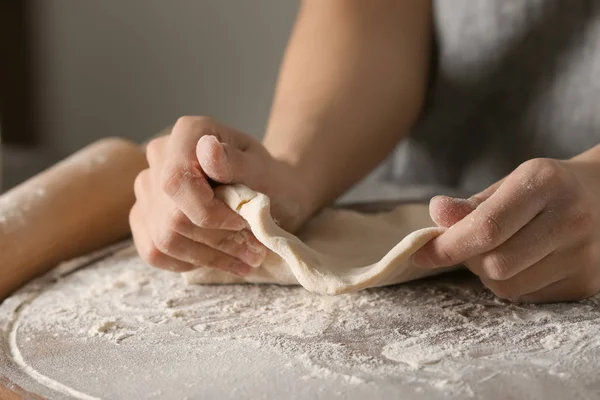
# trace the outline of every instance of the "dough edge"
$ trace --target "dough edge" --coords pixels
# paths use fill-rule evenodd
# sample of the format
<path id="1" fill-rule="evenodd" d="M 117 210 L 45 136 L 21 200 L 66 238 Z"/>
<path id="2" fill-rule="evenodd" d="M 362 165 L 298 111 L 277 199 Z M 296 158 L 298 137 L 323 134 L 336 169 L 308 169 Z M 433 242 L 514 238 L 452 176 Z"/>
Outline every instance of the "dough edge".
<path id="1" fill-rule="evenodd" d="M 319 258 L 319 253 L 307 246 L 297 237 L 278 226 L 270 215 L 270 200 L 266 195 L 254 191 L 242 185 L 220 186 L 216 191 L 216 195 L 248 222 L 253 233 L 273 254 L 269 254 L 266 261 L 248 276 L 241 277 L 222 271 L 206 268 L 202 268 L 182 274 L 187 284 L 270 283 L 284 285 L 300 284 L 309 291 L 320 294 L 335 295 L 351 292 L 373 287 L 395 284 L 445 272 L 448 268 L 430 270 L 419 268 L 410 263 L 411 256 L 428 242 L 442 233 L 446 229 L 438 227 L 426 227 L 409 233 L 376 263 L 360 268 L 352 268 L 340 273 L 340 267 L 333 271 L 322 265 L 310 265 L 306 260 Z"/>

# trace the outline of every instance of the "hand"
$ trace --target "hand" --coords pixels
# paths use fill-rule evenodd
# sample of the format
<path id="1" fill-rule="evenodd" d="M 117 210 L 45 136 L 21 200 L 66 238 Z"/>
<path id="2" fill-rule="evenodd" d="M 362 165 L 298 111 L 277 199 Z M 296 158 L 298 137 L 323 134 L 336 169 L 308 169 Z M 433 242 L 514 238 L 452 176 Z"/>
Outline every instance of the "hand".
<path id="1" fill-rule="evenodd" d="M 430 202 L 430 213 L 437 224 L 449 228 L 414 255 L 413 262 L 424 267 L 437 267 L 465 264 L 492 291 L 499 297 L 521 302 L 548 302 L 578 300 L 600 292 L 600 189 L 599 146 L 571 160 L 535 159 L 524 163 L 503 180 L 467 200 L 438 196 Z"/>
<path id="2" fill-rule="evenodd" d="M 135 243 L 141 258 L 150 265 L 174 271 L 186 271 L 201 267 L 217 268 L 239 275 L 244 275 L 263 262 L 266 255 L 266 248 L 252 235 L 246 222 L 214 195 L 213 187 L 217 184 L 240 183 L 271 197 L 271 211 L 274 217 L 285 229 L 295 230 L 308 216 L 303 207 L 307 198 L 304 185 L 291 167 L 274 159 L 259 142 L 249 136 L 219 124 L 214 120 L 204 117 L 182 117 L 177 121 L 170 135 L 152 140 L 147 147 L 148 168 L 139 174 L 134 185 L 136 202 L 130 213 L 130 223 Z"/>

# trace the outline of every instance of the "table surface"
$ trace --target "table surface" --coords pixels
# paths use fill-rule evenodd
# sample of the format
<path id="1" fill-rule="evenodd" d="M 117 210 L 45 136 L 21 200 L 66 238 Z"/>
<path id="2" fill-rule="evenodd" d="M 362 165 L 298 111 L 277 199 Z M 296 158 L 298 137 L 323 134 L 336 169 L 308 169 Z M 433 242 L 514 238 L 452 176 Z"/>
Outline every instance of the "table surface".
<path id="1" fill-rule="evenodd" d="M 53 398 L 167 399 L 220 398 L 329 398 L 342 395 L 346 398 L 387 398 L 401 394 L 413 399 L 461 398 L 532 399 L 597 398 L 600 394 L 600 377 L 598 373 L 600 298 L 594 298 L 578 303 L 536 306 L 510 304 L 494 298 L 475 278 L 465 271 L 396 286 L 333 297 L 312 295 L 301 288 L 260 285 L 206 286 L 187 287 L 176 274 L 148 268 L 129 247 L 110 257 L 71 272 L 74 264 L 41 280 L 4 302 L 0 309 L 0 321 L 4 334 L 0 376 L 30 393 Z"/>
<path id="2" fill-rule="evenodd" d="M 403 397 L 414 399 L 476 398 L 491 399 L 594 399 L 600 397 L 600 296 L 580 302 L 549 305 L 517 305 L 498 300 L 467 272 L 454 273 L 396 286 L 333 297 L 314 295 L 299 287 L 283 287 L 271 285 L 185 286 L 179 275 L 145 266 L 127 242 L 65 265 L 20 291 L 0 305 L 0 327 L 3 333 L 0 348 L 0 384 L 25 398 L 92 399 L 298 398 L 303 399 L 342 397 L 349 399 Z"/>

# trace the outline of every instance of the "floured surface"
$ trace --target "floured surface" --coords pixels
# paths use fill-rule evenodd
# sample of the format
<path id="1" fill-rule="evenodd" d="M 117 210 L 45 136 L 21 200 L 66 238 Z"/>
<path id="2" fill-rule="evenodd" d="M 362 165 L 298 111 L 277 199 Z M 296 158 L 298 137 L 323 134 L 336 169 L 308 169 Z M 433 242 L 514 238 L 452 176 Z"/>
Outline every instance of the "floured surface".
<path id="1" fill-rule="evenodd" d="M 3 350 L 10 352 L 7 343 L 12 331 L 17 350 L 28 367 L 40 374 L 35 379 L 13 363 L 1 362 L 0 373 L 22 387 L 55 399 L 88 396 L 107 399 L 280 398 L 315 399 L 342 395 L 346 398 L 444 398 L 533 399 L 598 398 L 600 391 L 600 297 L 578 303 L 540 306 L 508 304 L 497 300 L 467 273 L 456 273 L 401 285 L 332 297 L 312 294 L 302 288 L 267 285 L 184 286 L 178 274 L 148 268 L 132 251 L 124 251 L 111 258 L 64 276 L 56 283 L 36 283 L 0 305 L 0 325 L 4 334 Z M 56 381 L 80 395 L 60 395 L 43 386 Z M 73 264 L 61 270 L 68 272 Z"/>
<path id="2" fill-rule="evenodd" d="M 255 269 L 248 276 L 241 277 L 211 268 L 202 268 L 183 274 L 186 282 L 194 284 L 248 282 L 253 283 L 300 284 L 306 289 L 314 293 L 334 295 L 353 292 L 372 287 L 385 286 L 417 279 L 429 275 L 445 272 L 445 269 L 426 269 L 415 267 L 409 259 L 417 250 L 445 230 L 436 226 L 430 218 L 427 204 L 404 204 L 389 212 L 374 214 L 359 213 L 351 210 L 326 209 L 313 218 L 296 236 L 277 226 L 270 213 L 270 201 L 268 197 L 242 185 L 220 186 L 215 194 L 247 221 L 255 237 L 269 249 L 268 256 L 261 266 Z"/>

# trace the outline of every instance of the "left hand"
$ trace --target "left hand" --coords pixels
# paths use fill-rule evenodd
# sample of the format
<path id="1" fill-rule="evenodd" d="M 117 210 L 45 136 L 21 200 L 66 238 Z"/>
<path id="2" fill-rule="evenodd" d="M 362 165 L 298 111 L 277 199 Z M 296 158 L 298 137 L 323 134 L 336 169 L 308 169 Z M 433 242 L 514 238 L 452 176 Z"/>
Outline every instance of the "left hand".
<path id="1" fill-rule="evenodd" d="M 568 161 L 549 159 L 535 159 L 525 162 L 503 180 L 467 200 L 438 196 L 430 202 L 430 213 L 436 224 L 450 228 L 425 246 L 412 257 L 416 265 L 431 268 L 463 264 L 479 277 L 485 286 L 501 298 L 522 302 L 548 302 L 580 300 L 600 292 L 600 145 Z"/>

